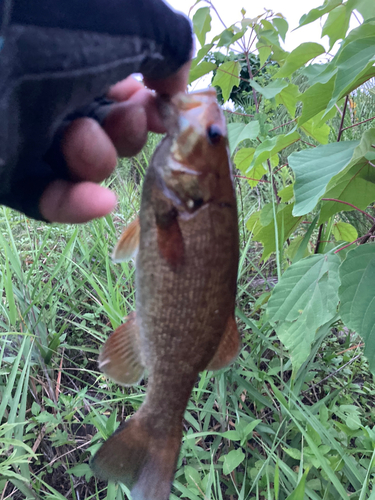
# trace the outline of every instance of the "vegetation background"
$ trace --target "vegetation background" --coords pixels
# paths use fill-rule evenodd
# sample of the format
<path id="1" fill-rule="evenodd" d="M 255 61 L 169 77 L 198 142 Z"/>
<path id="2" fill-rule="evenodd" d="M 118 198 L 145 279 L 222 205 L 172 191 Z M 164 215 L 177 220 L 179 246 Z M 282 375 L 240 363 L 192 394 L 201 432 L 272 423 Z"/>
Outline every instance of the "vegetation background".
<path id="1" fill-rule="evenodd" d="M 235 366 L 217 373 L 203 372 L 193 392 L 185 415 L 183 443 L 171 498 L 199 499 L 320 500 L 375 500 L 375 390 L 372 377 L 375 369 L 375 309 L 374 305 L 375 243 L 375 132 L 372 121 L 375 117 L 375 5 L 373 0 L 327 0 L 301 18 L 300 28 L 319 19 L 336 55 L 328 54 L 317 41 L 303 44 L 288 54 L 282 47 L 289 25 L 281 14 L 267 11 L 250 20 L 243 9 L 236 24 L 225 28 L 221 34 L 210 39 L 211 16 L 218 15 L 213 2 L 197 0 L 191 12 L 199 47 L 190 76 L 191 82 L 212 71 L 220 102 L 233 102 L 227 113 L 230 149 L 235 166 L 241 240 L 241 255 L 238 282 L 237 317 L 244 344 Z M 115 215 L 80 226 L 44 225 L 2 207 L 0 224 L 0 499 L 124 499 L 128 493 L 124 486 L 96 481 L 87 463 L 105 437 L 111 435 L 121 421 L 135 412 L 144 399 L 145 384 L 126 390 L 106 380 L 97 368 L 98 351 L 109 334 L 134 307 L 134 263 L 114 265 L 108 257 L 122 229 L 138 212 L 142 177 L 159 138 L 152 135 L 145 149 L 134 159 L 124 160 L 107 184 L 120 196 Z M 354 28 L 348 32 L 351 18 L 357 20 Z"/>

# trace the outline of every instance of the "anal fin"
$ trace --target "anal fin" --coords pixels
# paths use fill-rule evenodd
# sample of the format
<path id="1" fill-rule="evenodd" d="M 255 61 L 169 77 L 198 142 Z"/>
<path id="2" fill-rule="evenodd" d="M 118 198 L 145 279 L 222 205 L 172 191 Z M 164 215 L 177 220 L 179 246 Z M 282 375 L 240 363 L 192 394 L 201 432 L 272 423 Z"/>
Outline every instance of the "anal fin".
<path id="1" fill-rule="evenodd" d="M 138 249 L 139 245 L 140 233 L 140 226 L 139 219 L 138 217 L 133 221 L 126 227 L 116 245 L 112 254 L 112 260 L 115 262 L 120 262 L 124 261 L 129 260 L 137 254 Z"/>
<path id="2" fill-rule="evenodd" d="M 144 369 L 141 360 L 139 329 L 136 320 L 136 315 L 133 311 L 126 319 L 126 322 L 118 327 L 108 338 L 104 345 L 99 357 L 99 368 L 110 378 L 121 385 L 132 385 L 138 382 L 142 377 Z"/>
<path id="3" fill-rule="evenodd" d="M 233 315 L 228 318 L 228 320 L 225 331 L 217 349 L 213 357 L 207 366 L 207 370 L 218 370 L 223 368 L 227 366 L 236 359 L 240 349 L 241 342 L 235 319 Z"/>

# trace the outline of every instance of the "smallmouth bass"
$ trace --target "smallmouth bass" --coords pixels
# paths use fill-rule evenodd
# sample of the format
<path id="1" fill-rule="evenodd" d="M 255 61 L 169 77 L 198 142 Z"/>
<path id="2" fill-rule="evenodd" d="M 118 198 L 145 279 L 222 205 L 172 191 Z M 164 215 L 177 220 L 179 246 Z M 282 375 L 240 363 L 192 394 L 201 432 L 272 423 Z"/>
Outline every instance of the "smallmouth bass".
<path id="1" fill-rule="evenodd" d="M 149 374 L 146 398 L 140 409 L 105 442 L 94 457 L 91 466 L 99 477 L 122 482 L 130 488 L 133 500 L 168 500 L 181 443 L 183 414 L 200 371 L 222 369 L 236 358 L 241 343 L 234 317 L 236 286 L 239 253 L 237 207 L 228 151 L 225 120 L 216 100 L 215 89 L 188 94 L 178 94 L 162 107 L 168 132 L 155 151 L 144 181 L 139 218 L 125 230 L 114 251 L 114 260 L 126 260 L 139 248 L 136 263 L 136 310 L 108 339 L 99 358 L 99 366 L 105 374 L 122 385 L 132 385 L 141 379 L 145 367 Z"/>

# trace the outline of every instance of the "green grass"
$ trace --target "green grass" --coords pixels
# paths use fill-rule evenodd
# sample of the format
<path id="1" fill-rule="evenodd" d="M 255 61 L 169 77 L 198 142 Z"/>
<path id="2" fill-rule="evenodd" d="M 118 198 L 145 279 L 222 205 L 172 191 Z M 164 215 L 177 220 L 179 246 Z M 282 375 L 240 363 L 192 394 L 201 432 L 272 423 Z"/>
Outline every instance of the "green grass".
<path id="1" fill-rule="evenodd" d="M 30 220 L 6 208 L 0 209 L 0 243 L 3 250 L 0 261 L 0 499 L 126 499 L 127 488 L 98 481 L 91 474 L 87 463 L 103 439 L 110 435 L 122 420 L 133 414 L 142 402 L 146 391 L 144 383 L 129 389 L 121 388 L 106 380 L 97 368 L 98 351 L 109 334 L 135 306 L 134 263 L 114 265 L 108 257 L 122 229 L 138 212 L 141 177 L 157 139 L 153 136 L 145 152 L 136 159 L 124 161 L 108 184 L 118 193 L 119 203 L 114 215 L 82 226 L 47 225 Z M 292 381 L 291 363 L 263 314 L 265 302 L 277 279 L 275 259 L 261 263 L 261 246 L 252 240 L 244 225 L 251 213 L 271 199 L 269 184 L 263 184 L 251 192 L 245 180 L 236 179 L 240 216 L 241 254 L 238 285 L 237 318 L 243 340 L 242 351 L 233 367 L 216 373 L 203 372 L 194 390 L 185 414 L 183 443 L 171 498 L 202 499 L 247 499 L 268 500 L 303 499 L 320 500 L 341 499 L 362 500 L 373 497 L 375 442 L 375 388 L 366 361 L 361 355 L 361 339 L 346 331 L 340 332 L 340 323 L 328 334 L 322 327 L 309 357 Z"/>

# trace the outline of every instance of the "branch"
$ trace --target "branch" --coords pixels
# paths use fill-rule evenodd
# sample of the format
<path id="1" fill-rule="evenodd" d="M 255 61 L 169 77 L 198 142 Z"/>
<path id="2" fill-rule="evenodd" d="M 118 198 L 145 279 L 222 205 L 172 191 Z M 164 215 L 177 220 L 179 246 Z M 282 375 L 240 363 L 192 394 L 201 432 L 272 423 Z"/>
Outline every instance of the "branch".
<path id="1" fill-rule="evenodd" d="M 320 200 L 325 201 L 330 201 L 345 204 L 351 207 L 360 212 L 370 219 L 374 224 L 375 222 L 375 217 L 374 217 L 350 203 L 342 200 L 331 198 L 323 198 Z"/>
<path id="2" fill-rule="evenodd" d="M 318 235 L 314 252 L 314 254 L 317 254 L 319 249 L 319 246 L 321 242 L 321 238 L 323 229 L 323 224 L 321 224 L 319 228 L 319 232 Z"/>
<path id="3" fill-rule="evenodd" d="M 281 127 L 283 127 L 296 121 L 298 119 L 296 118 L 294 119 L 289 121 L 285 123 L 275 127 L 274 128 L 269 130 L 269 132 L 273 131 Z"/>
<path id="4" fill-rule="evenodd" d="M 238 112 L 227 109 L 223 109 L 224 112 L 226 112 L 242 116 L 250 117 L 254 117 L 254 115 L 253 114 L 249 114 L 243 113 Z"/>
<path id="5" fill-rule="evenodd" d="M 343 130 L 343 125 L 348 102 L 349 100 L 349 96 L 346 96 L 346 97 L 342 114 L 342 118 L 341 119 L 337 141 L 338 142 L 340 141 Z"/>
<path id="6" fill-rule="evenodd" d="M 259 106 L 257 97 L 255 89 L 252 86 L 252 91 L 255 105 L 256 109 L 256 114 L 260 113 L 259 112 Z M 246 60 L 248 69 L 248 72 L 251 80 L 253 79 L 253 75 L 251 69 L 248 53 L 246 51 L 245 56 Z"/>
<path id="7" fill-rule="evenodd" d="M 372 120 L 375 119 L 375 116 L 372 117 L 367 119 L 360 122 L 354 124 L 350 126 L 343 128 L 342 131 L 344 131 L 351 128 L 355 127 Z"/>
<path id="8" fill-rule="evenodd" d="M 243 179 L 255 181 L 267 183 L 270 183 L 270 181 L 262 179 L 256 179 L 245 176 L 239 175 L 234 175 L 234 177 Z"/>

